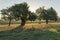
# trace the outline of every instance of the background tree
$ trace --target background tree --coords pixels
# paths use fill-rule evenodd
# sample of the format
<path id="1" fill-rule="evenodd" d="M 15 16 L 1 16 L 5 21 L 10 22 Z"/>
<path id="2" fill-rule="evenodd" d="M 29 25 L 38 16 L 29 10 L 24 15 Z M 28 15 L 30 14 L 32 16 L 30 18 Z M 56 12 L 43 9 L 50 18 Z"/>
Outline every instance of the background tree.
<path id="1" fill-rule="evenodd" d="M 7 9 L 3 9 L 1 10 L 2 14 L 1 12 L 2 15 L 4 20 L 9 20 L 9 27 L 13 18 L 13 16 L 11 12 L 10 13 Z"/>
<path id="2" fill-rule="evenodd" d="M 38 18 L 43 18 L 41 19 L 46 20 L 46 24 L 48 24 L 48 20 L 55 20 L 56 22 L 57 18 L 57 13 L 56 12 L 52 7 L 46 10 L 46 9 L 43 8 L 45 7 L 40 7 L 40 12 L 39 16 L 41 17 Z"/>
<path id="3" fill-rule="evenodd" d="M 32 12 L 32 13 L 29 14 L 29 18 L 28 18 L 31 22 L 36 20 L 37 16 L 36 14 Z"/>
<path id="4" fill-rule="evenodd" d="M 41 23 L 42 15 L 41 17 L 42 10 L 43 12 L 44 7 L 41 7 L 37 9 L 36 12 L 36 13 L 38 17 L 37 18 L 40 22 L 38 23 Z"/>
<path id="5" fill-rule="evenodd" d="M 57 14 L 57 13 L 52 7 L 48 9 L 47 8 L 47 12 L 49 16 L 50 20 L 54 20 L 56 22 L 58 17 Z"/>

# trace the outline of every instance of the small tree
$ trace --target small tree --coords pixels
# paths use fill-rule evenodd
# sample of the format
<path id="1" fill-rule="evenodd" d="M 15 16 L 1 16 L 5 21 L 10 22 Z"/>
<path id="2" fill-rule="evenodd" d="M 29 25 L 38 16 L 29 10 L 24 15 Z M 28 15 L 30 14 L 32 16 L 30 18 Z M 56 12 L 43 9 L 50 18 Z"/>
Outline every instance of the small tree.
<path id="1" fill-rule="evenodd" d="M 38 23 L 41 23 L 41 19 L 43 19 L 42 16 L 44 15 L 41 15 L 42 11 L 43 11 L 44 7 L 41 7 L 37 9 L 36 12 L 38 17 L 37 18 L 40 22 Z"/>
<path id="2" fill-rule="evenodd" d="M 3 13 L 1 13 L 3 17 L 5 20 L 9 20 L 9 27 L 13 18 L 13 16 L 11 12 L 10 12 L 6 9 L 2 9 L 1 12 Z"/>
<path id="3" fill-rule="evenodd" d="M 38 16 L 34 14 L 36 13 L 30 13 L 29 18 L 28 18 L 31 22 L 34 21 L 35 21 L 35 20 L 37 17 Z"/>

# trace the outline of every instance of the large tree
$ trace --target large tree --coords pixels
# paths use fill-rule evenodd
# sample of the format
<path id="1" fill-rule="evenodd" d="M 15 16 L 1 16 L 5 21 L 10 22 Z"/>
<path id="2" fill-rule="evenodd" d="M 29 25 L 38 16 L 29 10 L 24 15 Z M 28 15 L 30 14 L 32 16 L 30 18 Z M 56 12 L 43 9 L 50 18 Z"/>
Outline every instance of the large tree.
<path id="1" fill-rule="evenodd" d="M 18 18 L 22 19 L 21 20 L 21 26 L 24 26 L 28 15 L 29 13 L 29 8 L 28 10 L 29 6 L 26 4 L 28 3 L 23 2 L 25 3 L 16 4 L 9 8 L 8 10 L 12 12 L 15 19 Z"/>

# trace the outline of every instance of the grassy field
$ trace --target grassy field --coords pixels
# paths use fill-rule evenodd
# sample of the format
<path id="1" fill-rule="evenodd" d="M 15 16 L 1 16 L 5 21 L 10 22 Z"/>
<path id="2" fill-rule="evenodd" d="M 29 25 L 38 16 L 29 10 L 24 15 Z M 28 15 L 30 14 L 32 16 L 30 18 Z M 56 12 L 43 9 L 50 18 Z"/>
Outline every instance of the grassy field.
<path id="1" fill-rule="evenodd" d="M 10 33 L 2 34 L 4 33 L 0 34 L 0 40 L 60 40 L 60 23 L 56 22 L 55 23 L 51 23 L 47 24 L 44 23 L 40 24 L 36 23 L 31 23 L 25 24 L 24 29 L 24 30 L 34 28 L 37 30 L 24 32 L 16 33 Z M 19 24 L 13 24 L 9 27 L 8 25 L 0 25 L 0 31 L 12 30 L 13 29 L 19 26 Z"/>
<path id="2" fill-rule="evenodd" d="M 0 40 L 60 40 L 60 33 L 58 33 L 47 31 L 38 31 L 34 30 L 36 31 L 25 32 L 15 33 L 4 34 L 0 34 Z"/>
<path id="3" fill-rule="evenodd" d="M 7 23 L 6 25 L 0 25 L 0 31 L 4 31 L 13 29 L 17 27 L 18 27 L 19 24 L 13 24 L 10 26 L 9 27 Z"/>
<path id="4" fill-rule="evenodd" d="M 25 24 L 24 29 L 24 30 L 33 28 L 41 30 L 46 30 L 55 31 L 59 31 L 60 29 L 60 23 L 54 22 L 56 23 L 51 23 L 47 24 L 43 23 L 41 24 L 35 23 L 31 23 Z M 10 30 L 15 28 L 19 26 L 21 24 L 13 24 L 10 26 L 9 27 L 6 23 L 6 25 L 0 25 L 0 31 Z"/>

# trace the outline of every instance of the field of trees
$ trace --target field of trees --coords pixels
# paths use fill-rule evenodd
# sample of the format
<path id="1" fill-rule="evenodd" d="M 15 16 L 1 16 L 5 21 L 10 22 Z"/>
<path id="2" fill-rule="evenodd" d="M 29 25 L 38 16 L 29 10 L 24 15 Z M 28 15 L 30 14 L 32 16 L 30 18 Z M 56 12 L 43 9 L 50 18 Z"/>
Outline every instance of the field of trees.
<path id="1" fill-rule="evenodd" d="M 47 9 L 46 10 L 44 6 L 39 8 L 37 8 L 35 13 L 30 11 L 29 8 L 28 4 L 25 2 L 24 3 L 16 4 L 6 9 L 3 9 L 1 10 L 2 18 L 0 21 L 0 40 L 60 40 L 60 19 L 57 14 L 57 13 L 53 7 L 51 7 Z"/>

